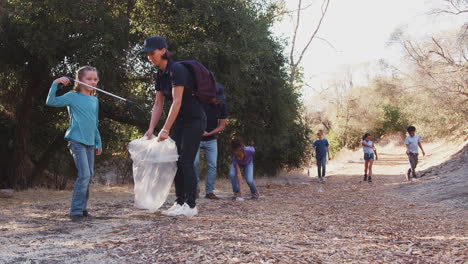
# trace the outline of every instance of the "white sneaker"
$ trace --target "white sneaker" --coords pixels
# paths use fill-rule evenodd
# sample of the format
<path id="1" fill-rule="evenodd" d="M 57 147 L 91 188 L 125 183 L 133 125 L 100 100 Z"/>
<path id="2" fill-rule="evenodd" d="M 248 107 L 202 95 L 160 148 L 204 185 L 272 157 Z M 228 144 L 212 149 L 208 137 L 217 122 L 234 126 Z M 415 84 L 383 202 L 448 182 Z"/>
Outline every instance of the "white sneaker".
<path id="1" fill-rule="evenodd" d="M 233 200 L 238 201 L 245 201 L 245 199 L 241 197 L 235 197 L 235 199 Z"/>
<path id="2" fill-rule="evenodd" d="M 188 204 L 184 203 L 179 209 L 172 211 L 167 214 L 169 216 L 178 216 L 182 215 L 190 217 L 195 216 L 199 213 L 198 212 L 197 207 L 191 208 L 190 208 Z"/>
<path id="3" fill-rule="evenodd" d="M 172 207 L 171 207 L 168 209 L 164 211 L 162 211 L 162 214 L 165 215 L 169 215 L 169 213 L 172 213 L 170 212 L 178 210 L 183 206 L 181 205 L 180 205 L 176 202 L 175 202 Z"/>

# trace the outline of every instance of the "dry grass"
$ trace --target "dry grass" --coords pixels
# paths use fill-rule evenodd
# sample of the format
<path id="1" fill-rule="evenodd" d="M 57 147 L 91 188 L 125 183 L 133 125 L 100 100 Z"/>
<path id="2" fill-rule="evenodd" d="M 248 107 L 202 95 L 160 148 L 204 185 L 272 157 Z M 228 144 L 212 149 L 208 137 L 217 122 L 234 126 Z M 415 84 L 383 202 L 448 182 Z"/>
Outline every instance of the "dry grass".
<path id="1" fill-rule="evenodd" d="M 467 210 L 448 207 L 443 204 L 436 204 L 417 201 L 396 190 L 409 183 L 403 182 L 404 177 L 400 172 L 407 166 L 403 156 L 394 151 L 383 151 L 373 184 L 361 183 L 360 171 L 362 166 L 354 153 L 344 167 L 340 164 L 335 166 L 334 173 L 324 185 L 300 173 L 284 175 L 274 179 L 258 179 L 257 183 L 262 197 L 257 201 L 236 202 L 227 200 L 215 201 L 199 199 L 199 216 L 192 218 L 179 217 L 175 218 L 162 216 L 158 213 L 150 214 L 133 208 L 132 186 L 102 187 L 93 188 L 91 204 L 92 211 L 97 217 L 94 221 L 77 224 L 70 222 L 66 215 L 70 195 L 69 191 L 36 190 L 19 193 L 12 199 L 0 199 L 0 263 L 140 263 L 467 263 L 468 253 Z M 230 185 L 227 180 L 219 180 L 217 194 L 226 197 L 230 196 Z M 173 201 L 172 193 L 166 206 Z"/>

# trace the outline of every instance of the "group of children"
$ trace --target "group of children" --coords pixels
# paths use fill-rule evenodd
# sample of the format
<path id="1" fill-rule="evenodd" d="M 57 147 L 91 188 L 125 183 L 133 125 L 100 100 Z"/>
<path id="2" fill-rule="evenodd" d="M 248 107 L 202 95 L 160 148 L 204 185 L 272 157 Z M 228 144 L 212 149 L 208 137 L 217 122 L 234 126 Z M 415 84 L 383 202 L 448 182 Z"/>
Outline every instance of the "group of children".
<path id="1" fill-rule="evenodd" d="M 422 146 L 420 136 L 416 134 L 416 128 L 410 125 L 407 129 L 408 135 L 405 140 L 406 152 L 409 160 L 410 166 L 406 174 L 407 180 L 409 181 L 413 178 L 417 178 L 416 169 L 418 162 L 418 154 L 419 156 L 418 146 L 421 150 L 424 156 L 425 152 Z M 323 131 L 319 130 L 317 133 L 317 138 L 313 143 L 312 148 L 313 146 L 312 158 L 315 152 L 316 161 L 318 173 L 317 174 L 320 182 L 325 182 L 325 172 L 327 156 L 328 153 L 328 159 L 330 159 L 329 148 L 329 143 L 324 137 Z M 362 181 L 372 183 L 372 169 L 374 160 L 378 160 L 378 153 L 370 133 L 364 133 L 361 144 L 363 149 L 364 155 L 363 157 L 364 161 L 364 177 Z"/>
<path id="2" fill-rule="evenodd" d="M 91 216 L 86 208 L 89 197 L 89 185 L 94 172 L 94 157 L 102 153 L 102 145 L 98 125 L 98 113 L 99 106 L 94 89 L 76 82 L 73 90 L 61 96 L 56 96 L 58 85 L 69 85 L 70 79 L 66 77 L 60 77 L 53 82 L 47 98 L 46 104 L 50 106 L 59 107 L 67 106 L 70 118 L 70 123 L 65 135 L 71 153 L 73 157 L 78 174 L 74 187 L 70 209 L 70 216 L 73 221 L 80 221 Z M 167 215 L 180 215 L 193 216 L 198 213 L 195 204 L 195 194 L 194 177 L 188 177 L 187 175 L 195 174 L 193 169 L 194 165 L 194 157 L 199 146 L 193 137 L 193 133 L 186 133 L 178 128 L 184 128 L 184 120 L 175 119 L 175 125 L 180 131 L 175 133 L 177 149 L 187 147 L 187 142 L 191 143 L 190 151 L 191 155 L 184 157 L 184 150 L 180 155 L 178 165 L 178 172 L 175 179 L 177 200 L 175 204 L 168 210 Z M 242 138 L 236 137 L 231 141 L 232 159 L 229 174 L 234 194 L 233 200 L 244 201 L 241 189 L 242 175 L 243 175 L 250 189 L 252 199 L 258 199 L 259 195 L 254 180 L 254 161 L 255 147 L 245 146 Z M 317 174 L 320 182 L 325 182 L 327 156 L 330 160 L 329 144 L 321 129 L 317 133 L 317 138 L 312 145 L 315 151 L 315 157 L 317 161 Z M 416 127 L 410 126 L 407 130 L 409 134 L 405 141 L 410 165 L 407 174 L 408 181 L 412 177 L 416 178 L 416 167 L 418 163 L 418 147 L 425 153 L 421 144 L 421 139 L 416 133 Z M 372 168 L 374 160 L 378 160 L 377 150 L 370 134 L 366 133 L 362 138 L 362 146 L 364 153 L 364 181 L 372 182 Z M 76 80 L 96 88 L 99 81 L 98 72 L 94 67 L 84 66 L 79 69 L 76 75 Z M 170 124 L 165 126 L 158 136 L 159 141 L 169 137 Z M 200 124 L 197 123 L 197 131 L 203 127 L 198 127 L 207 123 L 203 113 L 200 113 Z M 160 119 L 152 117 L 152 128 L 145 134 L 152 135 L 156 123 L 153 119 Z M 167 81 L 166 83 L 169 88 L 173 86 L 180 87 Z M 183 178 L 177 177 L 181 173 L 185 173 L 187 177 Z M 148 55 L 151 60 L 157 61 L 158 57 L 152 58 Z M 160 111 L 153 111 L 153 115 L 160 113 Z M 168 54 L 163 53 L 161 59 Z M 157 41 L 164 43 L 158 37 Z M 199 103 L 193 103 L 193 108 Z M 160 75 L 165 76 L 163 71 Z M 179 81 L 184 84 L 188 82 Z"/>

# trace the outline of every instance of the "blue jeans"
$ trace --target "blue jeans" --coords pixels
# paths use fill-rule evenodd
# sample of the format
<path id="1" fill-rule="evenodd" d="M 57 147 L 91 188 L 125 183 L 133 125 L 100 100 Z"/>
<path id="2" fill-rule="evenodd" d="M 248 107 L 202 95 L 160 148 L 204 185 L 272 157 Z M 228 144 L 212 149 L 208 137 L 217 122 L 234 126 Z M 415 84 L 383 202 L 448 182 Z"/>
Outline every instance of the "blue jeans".
<path id="1" fill-rule="evenodd" d="M 95 146 L 88 146 L 73 140 L 69 140 L 68 146 L 72 155 L 78 172 L 73 191 L 70 211 L 70 215 L 83 215 L 83 211 L 87 210 L 87 204 L 89 197 L 89 185 L 94 172 Z"/>
<path id="2" fill-rule="evenodd" d="M 257 193 L 256 185 L 255 184 L 253 178 L 253 161 L 251 162 L 245 166 L 243 166 L 239 165 L 242 171 L 243 169 L 244 171 L 244 176 L 246 181 L 250 188 L 251 193 L 253 194 Z M 239 191 L 239 184 L 237 180 L 237 173 L 235 167 L 231 163 L 230 172 L 231 173 L 229 173 L 234 193 L 238 193 Z"/>
<path id="3" fill-rule="evenodd" d="M 318 173 L 318 177 L 320 178 L 325 177 L 326 171 L 326 162 L 327 156 L 325 155 L 319 155 L 321 156 L 316 156 L 317 165 Z"/>
<path id="4" fill-rule="evenodd" d="M 217 142 L 216 138 L 208 141 L 201 141 L 200 146 L 196 155 L 194 164 L 196 169 L 197 183 L 197 191 L 201 190 L 199 184 L 200 180 L 199 169 L 200 157 L 200 153 L 202 149 L 204 152 L 207 165 L 206 190 L 206 194 L 213 193 L 216 179 L 217 165 L 217 159 L 218 153 Z"/>

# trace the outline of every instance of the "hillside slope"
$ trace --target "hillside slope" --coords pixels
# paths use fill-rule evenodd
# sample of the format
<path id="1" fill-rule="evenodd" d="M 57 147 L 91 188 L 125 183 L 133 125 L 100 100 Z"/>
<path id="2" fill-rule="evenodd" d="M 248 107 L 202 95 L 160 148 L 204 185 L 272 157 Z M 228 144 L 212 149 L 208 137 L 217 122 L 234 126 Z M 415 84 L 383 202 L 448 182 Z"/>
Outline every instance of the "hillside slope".
<path id="1" fill-rule="evenodd" d="M 468 145 L 465 145 L 461 150 L 454 154 L 446 161 L 441 164 L 428 168 L 420 173 L 423 177 L 414 182 L 418 184 L 403 185 L 397 189 L 399 193 L 410 196 L 413 199 L 419 201 L 424 201 L 443 204 L 449 206 L 459 208 L 468 208 Z"/>
<path id="2" fill-rule="evenodd" d="M 439 203 L 446 206 L 460 208 L 468 208 L 468 141 L 463 142 L 443 141 L 427 143 L 422 143 L 427 155 L 425 156 L 420 155 L 417 170 L 418 174 L 424 177 L 414 179 L 410 182 L 406 181 L 405 173 L 409 167 L 408 161 L 405 151 L 405 147 L 399 137 L 395 135 L 384 139 L 377 145 L 380 158 L 374 165 L 374 174 L 376 179 L 386 175 L 400 175 L 401 181 L 394 190 L 398 194 L 419 202 Z M 363 159 L 362 151 L 343 150 L 331 161 L 329 166 L 330 170 L 329 175 L 363 175 Z"/>

